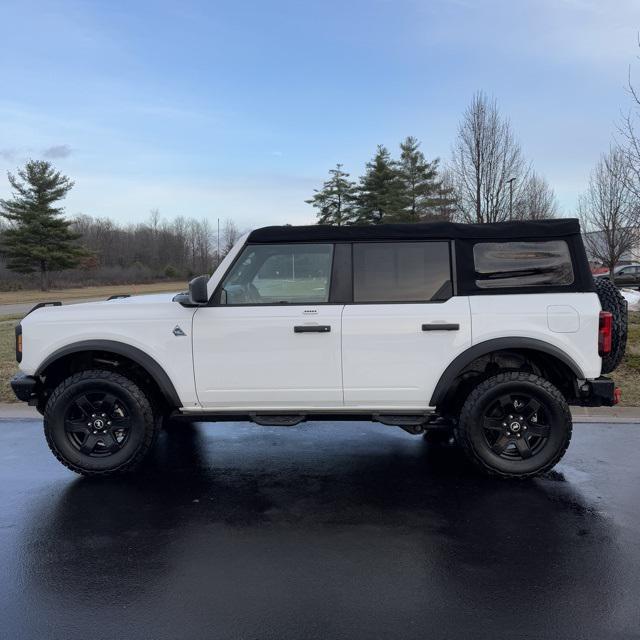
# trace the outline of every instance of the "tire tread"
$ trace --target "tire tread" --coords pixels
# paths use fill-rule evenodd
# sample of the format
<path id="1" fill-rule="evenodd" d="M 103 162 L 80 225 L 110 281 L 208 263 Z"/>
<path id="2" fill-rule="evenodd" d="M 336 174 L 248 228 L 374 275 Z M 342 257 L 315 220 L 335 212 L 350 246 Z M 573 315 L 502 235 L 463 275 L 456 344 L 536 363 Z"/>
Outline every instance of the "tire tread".
<path id="1" fill-rule="evenodd" d="M 468 457 L 480 470 L 487 474 L 506 479 L 528 479 L 547 472 L 555 466 L 564 455 L 570 443 L 572 432 L 572 419 L 569 407 L 561 392 L 549 381 L 534 374 L 518 371 L 512 371 L 498 374 L 486 380 L 475 387 L 464 402 L 456 428 L 456 439 L 460 444 Z M 470 443 L 467 434 L 467 425 L 471 422 L 473 409 L 485 393 L 497 384 L 507 383 L 520 382 L 530 383 L 542 388 L 554 398 L 561 406 L 568 429 L 563 444 L 551 460 L 542 467 L 532 472 L 522 474 L 509 473 L 493 468 L 482 459 Z"/>
<path id="2" fill-rule="evenodd" d="M 44 413 L 43 424 L 46 441 L 54 456 L 65 466 L 75 472 L 88 477 L 104 477 L 132 472 L 139 466 L 154 443 L 157 436 L 157 421 L 154 417 L 154 412 L 148 398 L 140 388 L 130 379 L 121 374 L 105 369 L 91 369 L 76 373 L 63 380 L 53 391 L 46 404 Z M 53 411 L 55 405 L 62 395 L 72 386 L 88 379 L 94 379 L 113 383 L 126 389 L 138 404 L 145 418 L 145 435 L 142 444 L 133 456 L 116 467 L 104 470 L 96 470 L 83 468 L 68 461 L 59 451 L 49 431 L 47 415 Z"/>
<path id="3" fill-rule="evenodd" d="M 601 371 L 603 374 L 612 372 L 618 367 L 624 356 L 626 348 L 628 329 L 628 320 L 627 303 L 617 287 L 607 278 L 594 278 L 595 287 L 603 310 L 612 313 L 613 319 L 613 325 L 612 348 L 611 353 L 603 357 Z"/>

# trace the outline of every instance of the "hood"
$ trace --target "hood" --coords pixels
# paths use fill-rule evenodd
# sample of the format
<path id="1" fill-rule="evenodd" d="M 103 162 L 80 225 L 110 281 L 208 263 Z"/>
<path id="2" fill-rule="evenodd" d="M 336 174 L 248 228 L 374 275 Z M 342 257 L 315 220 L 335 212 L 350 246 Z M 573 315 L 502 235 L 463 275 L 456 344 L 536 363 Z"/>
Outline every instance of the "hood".
<path id="1" fill-rule="evenodd" d="M 114 298 L 110 300 L 106 300 L 95 303 L 83 303 L 86 304 L 107 304 L 111 305 L 130 304 L 154 304 L 158 303 L 171 302 L 178 292 L 170 292 L 172 293 L 145 294 L 118 298 Z"/>
<path id="2" fill-rule="evenodd" d="M 26 315 L 22 322 L 77 320 L 82 319 L 86 321 L 94 318 L 107 319 L 125 319 L 129 317 L 134 318 L 143 313 L 143 317 L 152 317 L 156 314 L 163 316 L 174 315 L 178 308 L 182 310 L 181 304 L 172 301 L 178 292 L 149 294 L 78 303 L 71 303 L 54 306 L 49 305 L 34 309 Z"/>
<path id="3" fill-rule="evenodd" d="M 117 307 L 125 305 L 137 305 L 141 304 L 150 305 L 160 304 L 172 302 L 177 292 L 170 293 L 146 294 L 124 297 L 120 297 L 109 299 L 92 301 L 80 303 L 75 303 L 71 302 L 67 304 L 63 303 L 63 307 L 72 307 L 78 309 L 85 309 L 93 307 L 104 309 L 104 307 Z"/>

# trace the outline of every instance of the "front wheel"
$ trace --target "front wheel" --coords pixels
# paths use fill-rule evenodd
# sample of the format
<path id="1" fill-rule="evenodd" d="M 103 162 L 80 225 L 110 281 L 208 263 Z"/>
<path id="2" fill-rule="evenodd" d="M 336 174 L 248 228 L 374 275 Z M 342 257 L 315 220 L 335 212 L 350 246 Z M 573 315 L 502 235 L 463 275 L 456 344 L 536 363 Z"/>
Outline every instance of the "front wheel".
<path id="1" fill-rule="evenodd" d="M 547 380 L 536 375 L 523 372 L 507 372 L 488 379 L 477 386 L 464 403 L 456 430 L 456 436 L 470 459 L 486 473 L 507 478 L 525 478 L 535 476 L 551 469 L 563 456 L 571 440 L 572 424 L 570 410 L 564 398 L 557 388 Z"/>
<path id="2" fill-rule="evenodd" d="M 92 476 L 106 476 L 133 470 L 139 465 L 153 444 L 158 427 L 149 400 L 142 390 L 130 379 L 115 372 L 103 370 L 86 370 L 73 375 L 63 381 L 51 394 L 44 411 L 44 429 L 47 442 L 55 456 L 68 468 L 83 475 Z"/>

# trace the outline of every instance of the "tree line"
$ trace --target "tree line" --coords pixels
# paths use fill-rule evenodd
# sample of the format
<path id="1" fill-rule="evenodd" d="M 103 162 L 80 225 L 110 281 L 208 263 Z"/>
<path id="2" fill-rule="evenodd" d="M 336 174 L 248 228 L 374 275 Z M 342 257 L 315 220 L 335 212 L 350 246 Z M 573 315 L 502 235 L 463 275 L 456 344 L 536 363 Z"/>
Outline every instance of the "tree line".
<path id="1" fill-rule="evenodd" d="M 211 272 L 242 234 L 233 221 L 227 219 L 222 224 L 219 237 L 210 220 L 178 217 L 170 221 L 163 219 L 158 210 L 152 210 L 146 223 L 120 225 L 110 219 L 82 215 L 69 219 L 65 218 L 61 202 L 74 185 L 70 179 L 59 172 L 48 161 L 29 161 L 14 174 L 7 174 L 14 196 L 0 201 L 2 260 L 0 267 L 0 289 L 30 288 L 37 283 L 42 290 L 49 289 L 53 274 L 57 286 L 141 283 L 167 279 L 185 279 L 194 275 Z"/>
<path id="2" fill-rule="evenodd" d="M 366 170 L 357 183 L 349 179 L 350 175 L 343 170 L 341 163 L 329 171 L 329 177 L 307 202 L 317 209 L 318 223 L 331 225 L 376 224 L 387 222 L 412 222 L 451 217 L 452 189 L 446 186 L 438 173 L 439 158 L 428 162 L 420 149 L 420 142 L 414 137 L 407 137 L 400 145 L 400 157 L 394 160 L 386 146 L 379 145 L 373 159 L 366 164 Z"/>
<path id="3" fill-rule="evenodd" d="M 511 219 L 541 219 L 553 217 L 558 209 L 555 195 L 548 183 L 526 160 L 509 121 L 500 114 L 496 101 L 480 91 L 474 96 L 459 125 L 450 162 L 441 168 L 439 157 L 428 161 L 420 148 L 421 144 L 417 138 L 410 136 L 400 143 L 398 158 L 393 158 L 385 146 L 379 145 L 373 158 L 366 164 L 364 174 L 356 181 L 350 180 L 341 163 L 329 171 L 329 177 L 307 202 L 315 208 L 318 223 L 338 225 L 376 224 L 392 222 L 420 222 L 441 219 L 480 223 L 496 222 Z"/>

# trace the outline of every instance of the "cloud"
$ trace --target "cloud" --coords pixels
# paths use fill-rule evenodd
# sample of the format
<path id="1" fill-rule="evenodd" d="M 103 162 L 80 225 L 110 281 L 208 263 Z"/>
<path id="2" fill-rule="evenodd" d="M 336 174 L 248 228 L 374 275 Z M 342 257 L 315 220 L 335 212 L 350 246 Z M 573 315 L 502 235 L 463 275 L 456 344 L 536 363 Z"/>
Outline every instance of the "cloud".
<path id="1" fill-rule="evenodd" d="M 72 151 L 71 147 L 65 143 L 61 145 L 56 145 L 43 149 L 43 156 L 47 158 L 53 159 L 60 158 L 65 158 L 71 155 Z"/>
<path id="2" fill-rule="evenodd" d="M 5 149 L 0 149 L 0 158 L 1 158 L 7 161 L 12 161 L 16 158 L 17 154 L 17 153 L 16 149 L 10 148 L 3 148 Z"/>

